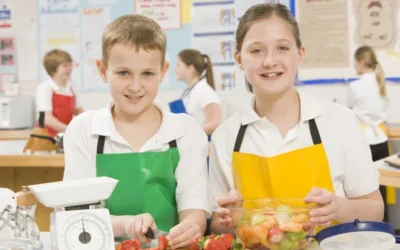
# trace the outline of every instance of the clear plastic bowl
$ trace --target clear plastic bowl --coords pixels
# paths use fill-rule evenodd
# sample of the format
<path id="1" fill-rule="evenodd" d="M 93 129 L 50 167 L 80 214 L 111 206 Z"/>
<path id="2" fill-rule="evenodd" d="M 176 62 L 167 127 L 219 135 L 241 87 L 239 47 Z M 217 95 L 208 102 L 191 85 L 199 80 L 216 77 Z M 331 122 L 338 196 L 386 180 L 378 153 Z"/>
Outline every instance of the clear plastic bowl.
<path id="1" fill-rule="evenodd" d="M 24 239 L 0 239 L 0 250 L 43 250 L 43 246 L 39 241 L 35 241 Z"/>
<path id="2" fill-rule="evenodd" d="M 244 244 L 244 248 L 255 249 L 284 250 L 293 250 L 304 249 L 309 245 L 310 239 L 307 238 L 308 235 L 314 235 L 316 227 L 310 221 L 309 212 L 317 207 L 315 204 L 305 204 L 303 199 L 286 198 L 284 199 L 264 198 L 266 199 L 257 199 L 244 201 L 234 207 L 230 207 L 234 226 L 236 230 L 236 234 Z"/>

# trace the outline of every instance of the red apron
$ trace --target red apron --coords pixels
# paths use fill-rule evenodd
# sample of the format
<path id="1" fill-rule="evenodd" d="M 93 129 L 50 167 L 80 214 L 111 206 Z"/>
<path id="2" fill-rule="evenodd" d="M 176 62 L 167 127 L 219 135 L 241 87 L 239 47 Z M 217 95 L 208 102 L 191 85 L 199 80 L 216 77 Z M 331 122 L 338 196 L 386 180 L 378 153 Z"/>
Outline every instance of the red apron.
<path id="1" fill-rule="evenodd" d="M 52 98 L 52 100 L 53 116 L 63 123 L 68 125 L 71 121 L 72 120 L 75 113 L 76 105 L 76 97 L 71 87 L 72 96 L 62 95 L 58 94 L 53 91 Z M 57 131 L 50 127 L 49 126 L 45 126 L 52 137 L 56 136 L 59 131 Z"/>

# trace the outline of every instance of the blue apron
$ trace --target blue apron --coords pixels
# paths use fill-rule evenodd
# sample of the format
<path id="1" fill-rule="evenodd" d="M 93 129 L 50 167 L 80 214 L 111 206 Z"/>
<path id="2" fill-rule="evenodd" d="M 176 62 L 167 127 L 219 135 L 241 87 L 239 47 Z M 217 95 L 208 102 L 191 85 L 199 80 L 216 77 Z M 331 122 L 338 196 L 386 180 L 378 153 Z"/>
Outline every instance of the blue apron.
<path id="1" fill-rule="evenodd" d="M 173 113 L 187 113 L 185 106 L 183 102 L 183 98 L 187 96 L 193 89 L 204 77 L 201 77 L 191 88 L 187 88 L 182 94 L 180 98 L 181 99 L 178 99 L 169 103 L 170 111 Z"/>

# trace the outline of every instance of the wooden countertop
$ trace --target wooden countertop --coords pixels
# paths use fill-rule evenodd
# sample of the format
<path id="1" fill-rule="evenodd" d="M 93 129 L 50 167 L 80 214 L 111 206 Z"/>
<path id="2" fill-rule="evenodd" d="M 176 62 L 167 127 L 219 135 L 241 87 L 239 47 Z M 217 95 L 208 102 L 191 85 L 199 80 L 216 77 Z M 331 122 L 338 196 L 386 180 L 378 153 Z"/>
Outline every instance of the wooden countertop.
<path id="1" fill-rule="evenodd" d="M 60 168 L 64 168 L 64 156 L 60 154 L 56 154 L 58 155 L 0 155 L 0 167 L 39 167 Z"/>
<path id="2" fill-rule="evenodd" d="M 31 133 L 32 130 L 30 129 L 26 129 L 24 130 L 0 130 L 0 140 L 28 140 Z"/>
<path id="3" fill-rule="evenodd" d="M 391 139 L 400 139 L 400 125 L 396 125 L 398 126 L 390 126 L 386 127 L 388 128 L 388 137 Z"/>

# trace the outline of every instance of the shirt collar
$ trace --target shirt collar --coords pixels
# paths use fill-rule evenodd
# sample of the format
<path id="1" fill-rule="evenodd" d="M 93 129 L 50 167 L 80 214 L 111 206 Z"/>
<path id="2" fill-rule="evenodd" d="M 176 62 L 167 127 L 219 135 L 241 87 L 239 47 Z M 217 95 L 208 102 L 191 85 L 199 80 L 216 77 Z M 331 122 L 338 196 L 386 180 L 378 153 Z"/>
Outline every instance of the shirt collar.
<path id="1" fill-rule="evenodd" d="M 62 91 L 69 88 L 70 87 L 70 83 L 68 82 L 65 87 L 62 87 L 56 84 L 52 78 L 51 77 L 48 81 L 51 87 L 54 91 Z"/>
<path id="2" fill-rule="evenodd" d="M 304 122 L 312 119 L 316 118 L 322 114 L 322 110 L 320 105 L 321 105 L 317 98 L 305 92 L 298 91 L 299 96 L 300 100 L 300 121 Z M 242 111 L 240 117 L 242 125 L 246 125 L 264 119 L 258 116 L 254 109 L 255 101 L 254 97 L 253 97 L 250 104 L 245 107 Z"/>
<path id="3" fill-rule="evenodd" d="M 185 126 L 177 116 L 180 115 L 171 113 L 165 104 L 155 100 L 153 103 L 156 108 L 159 109 L 162 115 L 162 121 L 160 127 L 155 136 L 154 139 L 158 142 L 165 144 L 184 136 Z M 119 141 L 122 139 L 114 124 L 111 111 L 115 104 L 111 100 L 106 107 L 96 112 L 92 121 L 92 135 L 100 135 L 107 136 L 114 140 Z"/>

